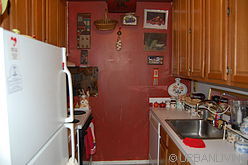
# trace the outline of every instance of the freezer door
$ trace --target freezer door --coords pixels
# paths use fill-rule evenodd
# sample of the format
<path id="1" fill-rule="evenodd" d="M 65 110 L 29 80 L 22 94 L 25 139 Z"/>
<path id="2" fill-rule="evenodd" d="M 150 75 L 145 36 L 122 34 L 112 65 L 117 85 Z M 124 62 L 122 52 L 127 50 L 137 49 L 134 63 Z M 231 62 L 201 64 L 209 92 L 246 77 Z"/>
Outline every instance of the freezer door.
<path id="1" fill-rule="evenodd" d="M 66 77 L 62 70 L 62 49 L 36 40 L 19 35 L 0 29 L 1 51 L 0 63 L 3 64 L 4 69 L 0 73 L 0 80 L 1 78 L 0 87 L 1 91 L 0 95 L 0 99 L 7 100 L 0 105 L 1 113 L 0 130 L 5 130 L 5 137 L 10 137 L 5 141 L 0 143 L 9 143 L 4 145 L 6 148 L 0 150 L 1 152 L 5 150 L 11 153 L 8 155 L 0 154 L 5 156 L 0 158 L 14 165 L 25 164 L 30 161 L 64 123 L 64 121 L 67 116 L 67 110 L 66 81 Z M 2 122 L 3 118 L 6 122 Z"/>
<path id="2" fill-rule="evenodd" d="M 58 130 L 55 134 L 46 144 L 35 156 L 29 163 L 26 164 L 31 165 L 64 165 L 67 163 L 68 159 L 68 152 L 67 145 L 68 147 L 67 132 L 67 128 L 63 127 L 62 128 Z"/>

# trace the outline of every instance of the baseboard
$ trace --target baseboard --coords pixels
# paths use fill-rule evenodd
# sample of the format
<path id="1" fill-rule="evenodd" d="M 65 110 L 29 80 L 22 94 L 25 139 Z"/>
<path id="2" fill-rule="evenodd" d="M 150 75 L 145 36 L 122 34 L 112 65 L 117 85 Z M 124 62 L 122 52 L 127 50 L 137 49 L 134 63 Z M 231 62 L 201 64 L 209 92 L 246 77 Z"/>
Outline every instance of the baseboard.
<path id="1" fill-rule="evenodd" d="M 128 160 L 126 161 L 92 161 L 91 165 L 119 165 L 123 164 L 124 165 L 140 164 L 144 165 L 142 164 L 149 164 L 149 160 Z M 85 163 L 87 165 L 88 165 L 89 162 L 82 162 Z"/>

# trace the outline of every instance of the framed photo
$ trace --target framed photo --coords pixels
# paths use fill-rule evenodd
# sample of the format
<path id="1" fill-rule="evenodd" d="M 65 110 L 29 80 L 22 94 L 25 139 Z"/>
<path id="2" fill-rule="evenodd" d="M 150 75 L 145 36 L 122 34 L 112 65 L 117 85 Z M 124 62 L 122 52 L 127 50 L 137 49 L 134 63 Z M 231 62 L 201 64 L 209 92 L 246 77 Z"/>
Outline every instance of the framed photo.
<path id="1" fill-rule="evenodd" d="M 128 15 L 122 15 L 121 17 L 121 21 L 123 25 L 132 26 L 136 26 L 138 23 L 138 17 L 131 14 L 126 14 Z"/>
<path id="2" fill-rule="evenodd" d="M 167 34 L 165 33 L 144 33 L 144 50 L 147 51 L 161 51 L 165 50 L 165 49 L 167 45 Z"/>
<path id="3" fill-rule="evenodd" d="M 167 29 L 168 19 L 168 10 L 157 10 L 145 9 L 144 12 L 144 28 L 157 29 Z"/>
<path id="4" fill-rule="evenodd" d="M 150 65 L 163 65 L 164 61 L 164 57 L 162 56 L 147 56 L 147 64 Z"/>

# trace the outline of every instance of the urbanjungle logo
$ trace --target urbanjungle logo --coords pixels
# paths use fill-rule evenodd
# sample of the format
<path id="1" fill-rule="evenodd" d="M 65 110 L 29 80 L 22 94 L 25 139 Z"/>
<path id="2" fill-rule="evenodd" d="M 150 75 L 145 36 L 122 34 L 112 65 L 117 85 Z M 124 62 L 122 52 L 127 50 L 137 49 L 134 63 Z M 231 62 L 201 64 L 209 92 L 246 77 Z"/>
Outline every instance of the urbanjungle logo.
<path id="1" fill-rule="evenodd" d="M 219 153 L 207 153 L 205 154 L 189 154 L 185 155 L 185 158 L 183 158 L 175 154 L 170 154 L 169 157 L 169 161 L 173 163 L 176 162 L 188 162 L 188 160 L 192 160 L 195 163 L 214 163 L 229 162 L 242 163 L 246 162 L 248 164 L 247 158 L 238 154 L 230 153 L 223 154 Z"/>

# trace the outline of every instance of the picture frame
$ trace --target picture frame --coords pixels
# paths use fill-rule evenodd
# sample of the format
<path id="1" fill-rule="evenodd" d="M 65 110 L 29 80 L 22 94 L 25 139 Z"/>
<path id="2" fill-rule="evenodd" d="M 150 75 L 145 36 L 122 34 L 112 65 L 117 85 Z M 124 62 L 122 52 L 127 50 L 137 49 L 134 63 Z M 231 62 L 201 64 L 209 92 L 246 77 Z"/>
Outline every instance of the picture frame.
<path id="1" fill-rule="evenodd" d="M 147 56 L 147 64 L 150 65 L 163 65 L 164 63 L 164 56 Z"/>
<path id="2" fill-rule="evenodd" d="M 144 28 L 155 29 L 167 29 L 168 23 L 168 17 L 169 11 L 167 10 L 160 10 L 148 9 L 144 9 Z"/>
<path id="3" fill-rule="evenodd" d="M 121 14 L 121 19 L 122 25 L 129 26 L 137 26 L 138 22 L 138 17 L 134 15 L 129 13 L 130 14 L 122 15 Z"/>
<path id="4" fill-rule="evenodd" d="M 76 30 L 77 36 L 77 48 L 80 49 L 90 49 L 91 47 L 91 14 L 89 13 L 77 13 L 77 32 Z"/>
<path id="5" fill-rule="evenodd" d="M 167 45 L 167 33 L 144 33 L 144 51 L 164 51 L 166 49 Z"/>

